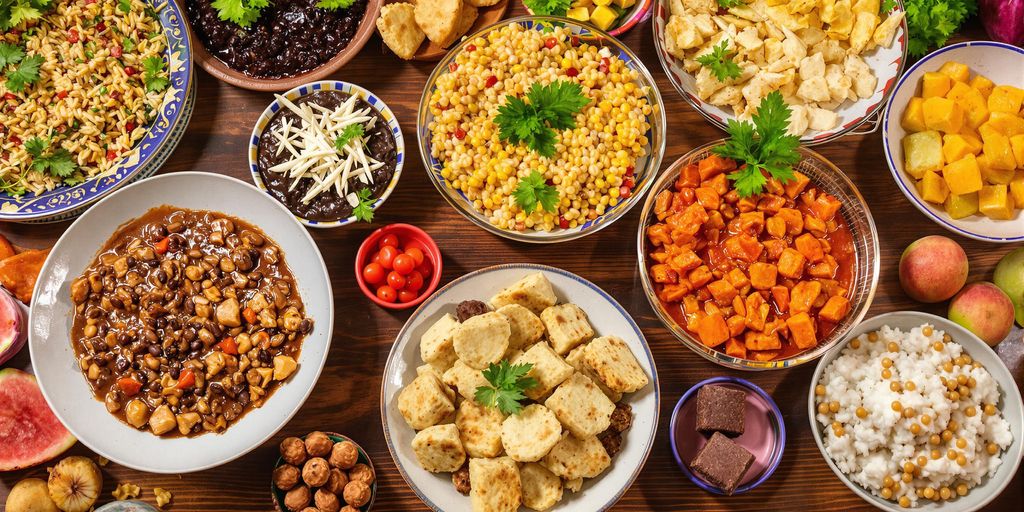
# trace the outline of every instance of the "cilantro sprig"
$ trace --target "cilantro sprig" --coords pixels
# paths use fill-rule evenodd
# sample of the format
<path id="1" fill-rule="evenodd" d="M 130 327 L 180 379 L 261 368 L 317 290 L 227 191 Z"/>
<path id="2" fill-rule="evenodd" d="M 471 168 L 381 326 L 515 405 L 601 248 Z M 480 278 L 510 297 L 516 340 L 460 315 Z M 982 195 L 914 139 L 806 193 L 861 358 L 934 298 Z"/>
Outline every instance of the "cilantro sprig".
<path id="1" fill-rule="evenodd" d="M 71 154 L 68 150 L 61 147 L 50 151 L 50 140 L 38 137 L 33 137 L 25 142 L 24 147 L 32 158 L 31 169 L 45 173 L 61 181 L 72 179 L 77 167 Z"/>
<path id="2" fill-rule="evenodd" d="M 718 5 L 723 8 L 726 9 L 737 7 L 744 4 L 744 0 L 717 0 Z"/>
<path id="3" fill-rule="evenodd" d="M 764 172 L 784 183 L 794 179 L 793 165 L 800 161 L 800 156 L 797 150 L 800 138 L 787 132 L 791 111 L 779 91 L 773 91 L 763 98 L 752 118 L 753 123 L 729 119 L 727 130 L 730 136 L 724 144 L 716 147 L 711 151 L 720 156 L 730 158 L 744 164 L 740 169 L 729 174 L 728 178 L 735 182 L 736 189 L 740 197 L 747 197 L 761 193 L 767 181 Z"/>
<path id="4" fill-rule="evenodd" d="M 143 81 L 148 92 L 161 92 L 169 86 L 169 80 L 165 72 L 166 64 L 161 56 L 151 56 L 143 61 L 143 66 L 144 72 Z"/>
<path id="5" fill-rule="evenodd" d="M 949 37 L 953 35 L 966 20 L 977 12 L 977 4 L 975 0 L 904 0 L 904 6 L 909 35 L 907 46 L 909 52 L 912 56 L 919 57 L 925 55 L 931 47 L 941 47 L 945 45 Z"/>
<path id="6" fill-rule="evenodd" d="M 341 134 L 335 139 L 334 144 L 335 148 L 339 151 L 342 151 L 344 147 L 348 145 L 353 139 L 360 138 L 364 135 L 364 129 L 363 124 L 355 123 L 347 126 L 343 129 Z"/>
<path id="7" fill-rule="evenodd" d="M 8 30 L 17 26 L 24 22 L 40 18 L 44 12 L 48 11 L 52 6 L 53 0 L 0 0 L 0 30 Z"/>
<path id="8" fill-rule="evenodd" d="M 544 16 L 549 15 L 565 16 L 571 5 L 571 0 L 523 0 L 523 4 L 535 15 L 540 15 Z"/>
<path id="9" fill-rule="evenodd" d="M 526 214 L 530 214 L 537 210 L 538 206 L 545 211 L 553 213 L 558 203 L 558 191 L 554 186 L 548 184 L 542 174 L 535 170 L 529 176 L 520 179 L 515 190 L 512 193 L 516 203 L 523 209 Z"/>
<path id="10" fill-rule="evenodd" d="M 896 0 L 882 0 L 880 3 L 880 7 L 879 14 L 885 14 L 891 12 L 896 6 Z"/>
<path id="11" fill-rule="evenodd" d="M 700 56 L 695 60 L 703 66 L 708 68 L 720 82 L 740 77 L 742 73 L 741 67 L 728 56 L 733 52 L 729 50 L 729 39 L 723 39 L 719 44 L 713 47 L 712 51 Z"/>
<path id="12" fill-rule="evenodd" d="M 319 8 L 327 10 L 333 10 L 346 9 L 352 6 L 355 2 L 355 0 L 319 0 L 316 6 Z"/>
<path id="13" fill-rule="evenodd" d="M 247 28 L 258 19 L 262 10 L 269 6 L 269 0 L 214 0 L 211 4 L 218 12 L 219 19 L 223 21 L 229 21 L 243 28 Z"/>
<path id="14" fill-rule="evenodd" d="M 359 203 L 353 208 L 353 214 L 357 220 L 369 223 L 372 221 L 374 214 L 372 206 L 376 199 L 372 195 L 370 188 L 364 188 L 359 190 L 356 194 Z"/>
<path id="15" fill-rule="evenodd" d="M 23 92 L 27 86 L 35 82 L 39 79 L 39 73 L 40 67 L 44 61 L 44 57 L 38 54 L 25 57 L 23 51 L 16 47 L 16 51 L 11 51 L 10 45 L 7 45 L 6 55 L 4 59 L 8 69 L 5 75 L 6 81 L 5 85 L 7 89 L 13 92 Z"/>
<path id="16" fill-rule="evenodd" d="M 590 103 L 590 99 L 583 95 L 582 88 L 578 83 L 562 80 L 547 85 L 533 84 L 524 99 L 509 95 L 503 105 L 499 107 L 499 113 L 494 120 L 500 130 L 499 135 L 502 140 L 515 144 L 524 143 L 532 150 L 546 157 L 554 156 L 555 150 L 556 131 L 575 128 L 575 115 Z"/>
<path id="17" fill-rule="evenodd" d="M 491 364 L 481 372 L 490 385 L 477 387 L 474 397 L 477 402 L 486 407 L 495 407 L 504 414 L 518 414 L 522 408 L 520 401 L 526 398 L 524 392 L 538 384 L 537 380 L 526 375 L 533 367 L 532 363 L 527 363 L 511 365 L 507 360 L 503 360 L 498 364 Z"/>
<path id="18" fill-rule="evenodd" d="M 127 14 L 131 11 L 131 0 L 118 0 L 118 8 L 122 13 Z"/>

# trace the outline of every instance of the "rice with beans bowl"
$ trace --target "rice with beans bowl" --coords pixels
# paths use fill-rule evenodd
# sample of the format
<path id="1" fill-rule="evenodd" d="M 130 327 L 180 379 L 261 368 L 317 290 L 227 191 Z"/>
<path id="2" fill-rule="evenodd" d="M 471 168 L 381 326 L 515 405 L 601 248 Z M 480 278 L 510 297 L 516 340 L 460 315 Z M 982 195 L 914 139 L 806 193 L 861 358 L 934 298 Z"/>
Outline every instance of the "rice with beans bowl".
<path id="1" fill-rule="evenodd" d="M 1000 389 L 990 373 L 945 334 L 929 325 L 924 325 L 905 332 L 887 326 L 851 341 L 825 370 L 816 386 L 817 420 L 823 427 L 822 438 L 826 451 L 838 467 L 853 481 L 876 495 L 905 507 L 914 507 L 921 501 L 944 501 L 968 494 L 970 490 L 995 473 L 1002 461 L 1000 454 L 1014 441 L 1008 425 L 999 409 Z"/>
<path id="2" fill-rule="evenodd" d="M 23 143 L 35 137 L 50 139 L 50 149 L 61 147 L 70 152 L 78 169 L 77 180 L 94 178 L 112 173 L 115 165 L 146 133 L 146 127 L 162 105 L 167 89 L 149 93 L 143 81 L 143 60 L 154 56 L 163 58 L 168 43 L 155 13 L 143 0 L 122 0 L 130 8 L 128 13 L 119 10 L 119 0 L 58 0 L 50 12 L 0 36 L 0 42 L 22 46 L 27 57 L 36 54 L 44 56 L 37 80 L 19 93 L 7 90 L 6 81 L 0 82 L 0 189 L 15 195 L 22 191 L 38 194 L 62 185 L 58 178 L 31 168 L 32 158 Z"/>
<path id="3" fill-rule="evenodd" d="M 574 228 L 599 216 L 632 193 L 636 160 L 646 155 L 650 125 L 647 117 L 652 111 L 646 86 L 638 85 L 639 73 L 607 49 L 581 42 L 567 27 L 552 27 L 550 31 L 541 31 L 513 23 L 470 41 L 449 66 L 449 72 L 438 77 L 436 90 L 431 94 L 429 107 L 434 119 L 429 125 L 432 156 L 442 163 L 441 175 L 451 187 L 464 193 L 478 211 L 499 228 L 518 231 Z M 558 131 L 555 156 L 543 157 L 525 146 L 502 142 L 494 120 L 507 95 L 523 96 L 535 82 L 546 84 L 563 79 L 579 83 L 590 102 L 575 116 L 576 128 Z M 516 203 L 512 195 L 520 180 L 536 170 L 558 191 L 559 201 L 555 213 L 538 209 L 529 215 Z"/>

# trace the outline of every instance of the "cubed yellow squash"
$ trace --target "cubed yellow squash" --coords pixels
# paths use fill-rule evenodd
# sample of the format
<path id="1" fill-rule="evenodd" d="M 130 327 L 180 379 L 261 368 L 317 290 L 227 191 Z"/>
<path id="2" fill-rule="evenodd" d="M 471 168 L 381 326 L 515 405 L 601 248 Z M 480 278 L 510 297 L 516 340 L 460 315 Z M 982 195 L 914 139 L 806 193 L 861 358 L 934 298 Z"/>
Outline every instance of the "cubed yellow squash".
<path id="1" fill-rule="evenodd" d="M 951 134 L 943 136 L 943 153 L 945 161 L 952 162 L 959 160 L 968 154 L 977 154 L 982 149 L 979 146 L 976 152 L 972 145 L 967 141 L 965 137 L 959 134 Z"/>
<path id="2" fill-rule="evenodd" d="M 943 169 L 943 176 L 949 189 L 952 193 L 960 195 L 967 194 L 980 190 L 984 184 L 981 175 L 981 171 L 973 154 L 969 154 L 964 157 L 948 164 Z"/>
<path id="3" fill-rule="evenodd" d="M 1011 136 L 1024 133 L 1024 119 L 1016 115 L 997 111 L 991 113 L 987 122 L 985 123 L 1006 136 Z"/>
<path id="4" fill-rule="evenodd" d="M 570 5 L 571 8 L 585 7 L 589 7 L 593 5 L 593 0 L 574 0 Z"/>
<path id="5" fill-rule="evenodd" d="M 922 97 L 926 99 L 932 97 L 944 97 L 951 87 L 951 78 L 945 74 L 937 72 L 926 72 L 922 78 Z"/>
<path id="6" fill-rule="evenodd" d="M 613 0 L 592 0 L 595 6 L 606 6 L 611 5 L 612 1 Z"/>
<path id="7" fill-rule="evenodd" d="M 938 204 L 944 203 L 949 193 L 949 188 L 941 176 L 934 172 L 929 171 L 924 174 L 919 190 L 922 198 L 926 201 Z"/>
<path id="8" fill-rule="evenodd" d="M 906 136 L 901 140 L 904 154 L 905 171 L 916 179 L 922 179 L 926 171 L 938 171 L 942 168 L 944 161 L 942 150 L 942 139 L 939 132 L 932 130 L 914 133 Z"/>
<path id="9" fill-rule="evenodd" d="M 992 93 L 988 98 L 988 107 L 990 111 L 1015 114 L 1019 112 L 1024 101 L 1024 89 L 1006 85 L 999 85 L 994 87 Z"/>
<path id="10" fill-rule="evenodd" d="M 924 102 L 923 107 L 925 123 L 926 127 L 930 130 L 935 130 L 947 133 L 958 133 L 963 125 L 964 117 L 963 109 L 957 104 L 951 100 L 941 97 L 927 97 Z"/>
<path id="11" fill-rule="evenodd" d="M 987 217 L 998 220 L 1007 220 L 1012 218 L 1014 213 L 1014 208 L 1006 185 L 989 185 L 983 187 L 978 193 L 979 211 Z"/>
<path id="12" fill-rule="evenodd" d="M 972 193 L 963 195 L 949 194 L 946 199 L 944 206 L 947 213 L 954 219 L 961 219 L 973 215 L 978 212 L 978 193 Z"/>
<path id="13" fill-rule="evenodd" d="M 581 21 L 588 21 L 590 17 L 589 9 L 585 6 L 580 7 L 576 7 L 568 10 L 566 16 L 569 18 Z"/>
<path id="14" fill-rule="evenodd" d="M 972 130 L 976 129 L 989 118 L 989 110 L 985 98 L 977 90 L 972 88 L 961 82 L 955 82 L 945 97 L 952 100 L 959 105 L 964 112 L 964 123 Z"/>
<path id="15" fill-rule="evenodd" d="M 1014 155 L 1018 168 L 1024 169 L 1024 134 L 1018 134 L 1010 137 L 1011 149 Z"/>
<path id="16" fill-rule="evenodd" d="M 983 143 L 979 135 L 975 133 L 963 131 L 959 134 L 970 147 L 973 153 L 976 155 L 982 151 L 983 147 Z"/>
<path id="17" fill-rule="evenodd" d="M 991 184 L 1008 184 L 1014 175 L 1014 170 L 1010 169 L 997 169 L 992 167 L 989 163 L 988 157 L 983 153 L 976 158 L 984 182 Z"/>
<path id="18" fill-rule="evenodd" d="M 1009 186 L 1010 194 L 1014 201 L 1015 207 L 1019 209 L 1024 208 L 1024 171 L 1017 171 Z"/>
<path id="19" fill-rule="evenodd" d="M 983 141 L 987 141 L 995 137 L 1004 136 L 1001 132 L 992 125 L 987 122 L 978 127 L 978 132 L 980 136 Z"/>
<path id="20" fill-rule="evenodd" d="M 984 138 L 983 151 L 987 158 L 989 166 L 995 169 L 1010 170 L 1016 168 L 1017 164 L 1011 146 L 1009 137 L 1001 134 L 992 134 Z"/>
<path id="21" fill-rule="evenodd" d="M 970 81 L 970 86 L 978 91 L 987 99 L 990 95 L 995 85 L 990 79 L 982 75 L 977 75 Z"/>
<path id="22" fill-rule="evenodd" d="M 612 24 L 618 16 L 616 11 L 606 5 L 600 5 L 594 9 L 590 16 L 590 22 L 601 30 L 607 30 Z"/>
<path id="23" fill-rule="evenodd" d="M 967 65 L 954 61 L 948 61 L 940 67 L 939 72 L 948 76 L 953 80 L 959 82 L 967 83 L 970 75 L 970 70 Z"/>
<path id="24" fill-rule="evenodd" d="M 632 7 L 636 4 L 636 0 L 614 0 L 614 3 L 623 9 L 627 9 Z"/>
<path id="25" fill-rule="evenodd" d="M 920 132 L 925 130 L 923 107 L 924 103 L 924 98 L 918 97 L 912 97 L 906 106 L 901 121 L 901 126 L 909 132 Z"/>

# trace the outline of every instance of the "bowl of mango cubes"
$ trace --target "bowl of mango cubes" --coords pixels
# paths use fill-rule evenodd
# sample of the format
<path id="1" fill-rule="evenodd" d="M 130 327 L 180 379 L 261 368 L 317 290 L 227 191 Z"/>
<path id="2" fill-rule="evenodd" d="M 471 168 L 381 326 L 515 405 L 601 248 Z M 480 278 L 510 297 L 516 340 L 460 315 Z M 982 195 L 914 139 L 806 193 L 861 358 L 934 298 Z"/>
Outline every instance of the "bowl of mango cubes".
<path id="1" fill-rule="evenodd" d="M 606 32 L 613 37 L 617 37 L 628 31 L 639 23 L 650 17 L 655 0 L 570 0 L 567 9 L 542 0 L 524 0 L 523 4 L 531 15 L 563 16 L 578 22 L 586 23 Z"/>
<path id="2" fill-rule="evenodd" d="M 897 184 L 913 205 L 938 224 L 955 233 L 982 241 L 1010 243 L 1024 240 L 1024 139 L 1024 49 L 997 42 L 977 41 L 959 43 L 942 48 L 921 59 L 903 75 L 886 107 L 883 123 L 883 139 L 887 163 Z"/>

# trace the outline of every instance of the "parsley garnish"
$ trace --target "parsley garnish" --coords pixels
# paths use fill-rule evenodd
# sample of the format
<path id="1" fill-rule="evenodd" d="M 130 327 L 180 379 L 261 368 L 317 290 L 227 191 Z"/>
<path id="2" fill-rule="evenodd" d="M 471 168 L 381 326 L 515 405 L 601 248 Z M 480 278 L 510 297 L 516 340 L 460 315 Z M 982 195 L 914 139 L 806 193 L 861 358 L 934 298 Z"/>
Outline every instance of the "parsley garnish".
<path id="1" fill-rule="evenodd" d="M 317 7 L 322 9 L 331 10 L 346 9 L 352 6 L 355 2 L 355 0 L 319 0 Z"/>
<path id="2" fill-rule="evenodd" d="M 363 125 L 356 123 L 347 126 L 343 129 L 341 134 L 335 139 L 334 143 L 335 147 L 338 151 L 342 151 L 345 146 L 354 139 L 361 138 L 364 134 L 364 130 Z"/>
<path id="3" fill-rule="evenodd" d="M 248 27 L 259 18 L 261 10 L 269 6 L 269 0 L 214 0 L 211 4 L 218 12 L 219 19 L 232 22 L 244 28 Z"/>
<path id="4" fill-rule="evenodd" d="M 743 70 L 728 56 L 733 52 L 728 50 L 729 44 L 729 40 L 723 39 L 720 44 L 713 47 L 712 51 L 700 56 L 696 58 L 696 61 L 711 71 L 720 82 L 724 82 L 729 79 L 734 79 L 739 77 Z"/>
<path id="5" fill-rule="evenodd" d="M 16 64 L 22 60 L 24 56 L 24 51 L 19 47 L 15 45 L 7 43 L 0 43 L 0 71 L 9 64 Z"/>
<path id="6" fill-rule="evenodd" d="M 513 196 L 517 204 L 523 209 L 526 214 L 532 214 L 537 208 L 539 202 L 540 208 L 548 212 L 553 213 L 558 203 L 558 193 L 555 187 L 547 184 L 545 179 L 542 174 L 535 170 L 527 177 L 521 178 L 516 188 L 513 192 Z"/>
<path id="7" fill-rule="evenodd" d="M 152 56 L 143 61 L 144 71 L 144 76 L 143 80 L 148 92 L 158 92 L 167 88 L 169 84 L 169 80 L 164 74 L 164 70 L 166 65 L 162 57 L 156 56 Z"/>
<path id="8" fill-rule="evenodd" d="M 526 100 L 513 96 L 506 96 L 506 103 L 499 107 L 499 113 L 493 121 L 500 126 L 500 139 L 516 144 L 524 141 L 529 148 L 543 156 L 550 157 L 554 155 L 556 130 L 570 129 L 575 127 L 575 115 L 591 101 L 582 92 L 582 88 L 578 83 L 567 81 L 555 81 L 548 85 L 533 84 L 526 96 Z"/>
<path id="9" fill-rule="evenodd" d="M 729 119 L 727 130 L 730 136 L 726 143 L 713 149 L 712 153 L 744 163 L 743 167 L 729 174 L 728 178 L 735 181 L 736 189 L 740 197 L 748 197 L 760 193 L 767 180 L 764 171 L 782 182 L 788 182 L 794 178 L 792 166 L 801 159 L 797 150 L 800 138 L 787 132 L 791 111 L 779 91 L 773 91 L 763 98 L 752 118 L 753 123 Z"/>
<path id="10" fill-rule="evenodd" d="M 532 11 L 533 15 L 552 15 L 565 16 L 571 5 L 571 0 L 524 0 L 523 4 Z"/>
<path id="11" fill-rule="evenodd" d="M 33 83 L 39 79 L 39 68 L 44 61 L 44 57 L 40 55 L 33 55 L 28 57 L 23 58 L 17 66 L 7 71 L 6 78 L 7 80 L 6 85 L 7 89 L 14 92 L 22 92 L 26 86 Z"/>
<path id="12" fill-rule="evenodd" d="M 491 386 L 481 386 L 476 389 L 474 397 L 477 402 L 486 407 L 496 407 L 504 414 L 516 414 L 523 408 L 519 401 L 526 398 L 524 391 L 538 385 L 537 380 L 526 376 L 533 366 L 531 363 L 527 363 L 512 365 L 506 360 L 502 360 L 499 364 L 490 364 L 487 369 L 482 370 L 482 374 Z"/>
<path id="13" fill-rule="evenodd" d="M 373 219 L 374 213 L 372 207 L 375 199 L 372 195 L 370 188 L 363 188 L 356 193 L 359 203 L 353 208 L 353 214 L 357 220 L 370 223 Z"/>
<path id="14" fill-rule="evenodd" d="M 893 10 L 896 6 L 896 0 L 882 0 L 880 4 L 880 14 L 888 13 Z"/>
<path id="15" fill-rule="evenodd" d="M 51 7 L 52 0 L 0 0 L 0 30 L 8 30 L 17 26 L 26 21 L 37 19 L 46 11 Z"/>
<path id="16" fill-rule="evenodd" d="M 118 9 L 122 12 L 126 14 L 131 11 L 131 0 L 118 0 Z"/>
<path id="17" fill-rule="evenodd" d="M 123 37 L 122 47 L 123 51 L 128 52 L 132 51 L 136 44 L 134 40 L 128 37 Z"/>
<path id="18" fill-rule="evenodd" d="M 740 6 L 744 3 L 743 0 L 717 0 L 718 5 L 723 8 L 727 9 Z"/>
<path id="19" fill-rule="evenodd" d="M 66 179 L 71 178 L 77 168 L 69 151 L 61 147 L 53 151 L 48 151 L 51 140 L 34 137 L 25 142 L 24 146 L 26 150 L 32 157 L 32 169 L 41 172 L 45 172 L 62 181 Z"/>

